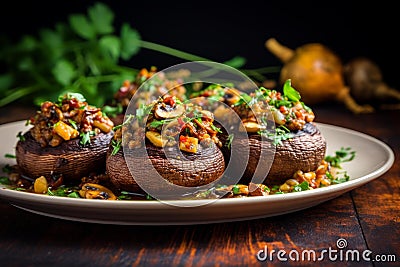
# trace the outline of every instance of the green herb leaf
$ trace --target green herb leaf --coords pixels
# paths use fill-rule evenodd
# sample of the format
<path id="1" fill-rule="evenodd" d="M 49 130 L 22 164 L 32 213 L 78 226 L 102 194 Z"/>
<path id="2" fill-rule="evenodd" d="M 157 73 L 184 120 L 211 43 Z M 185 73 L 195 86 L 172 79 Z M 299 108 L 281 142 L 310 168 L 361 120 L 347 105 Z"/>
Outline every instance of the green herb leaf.
<path id="1" fill-rule="evenodd" d="M 51 187 L 49 187 L 47 191 L 47 195 L 62 197 L 81 198 L 78 192 L 77 191 L 78 189 L 74 187 L 70 187 L 63 185 L 55 189 L 51 189 Z"/>
<path id="2" fill-rule="evenodd" d="M 22 132 L 21 130 L 19 133 L 18 131 L 17 138 L 21 141 L 25 141 L 25 137 Z"/>
<path id="3" fill-rule="evenodd" d="M 90 141 L 90 137 L 95 135 L 95 132 L 93 131 L 90 131 L 86 132 L 82 132 L 80 135 L 80 139 L 81 137 L 80 143 L 82 146 L 86 146 L 86 145 L 90 144 L 91 140 Z"/>
<path id="4" fill-rule="evenodd" d="M 63 35 L 56 31 L 48 29 L 42 29 L 39 33 L 40 37 L 40 41 L 42 42 L 46 50 L 46 55 L 45 53 L 46 58 L 52 62 L 56 62 L 61 58 L 62 58 L 65 52 L 63 40 Z"/>
<path id="5" fill-rule="evenodd" d="M 222 130 L 218 127 L 213 124 L 210 125 L 210 126 L 212 130 L 213 130 L 219 133 L 222 133 Z"/>
<path id="6" fill-rule="evenodd" d="M 294 192 L 298 192 L 305 191 L 310 189 L 309 184 L 307 181 L 303 181 L 303 182 L 294 186 L 293 189 Z"/>
<path id="7" fill-rule="evenodd" d="M 284 96 L 286 96 L 289 100 L 294 101 L 296 102 L 300 100 L 301 97 L 299 92 L 294 89 L 291 85 L 291 79 L 289 79 L 284 83 L 283 90 Z"/>
<path id="8" fill-rule="evenodd" d="M 244 66 L 246 62 L 246 59 L 244 57 L 238 56 L 236 56 L 231 59 L 224 62 L 223 63 L 234 68 L 240 68 Z"/>
<path id="9" fill-rule="evenodd" d="M 81 102 L 85 102 L 86 100 L 86 98 L 80 93 L 66 92 L 68 93 L 63 94 L 58 97 L 58 103 L 61 104 L 63 100 L 68 100 L 75 99 Z"/>
<path id="10" fill-rule="evenodd" d="M 132 120 L 136 117 L 135 116 L 131 114 L 127 115 L 124 118 L 124 122 L 121 124 L 117 125 L 113 127 L 113 131 L 115 131 L 121 128 L 125 125 L 126 125 Z"/>
<path id="11" fill-rule="evenodd" d="M 1 176 L 0 179 L 0 184 L 6 185 L 10 185 L 11 183 L 11 182 L 8 177 L 5 177 Z"/>
<path id="12" fill-rule="evenodd" d="M 65 60 L 61 60 L 57 62 L 52 71 L 52 75 L 53 74 L 55 79 L 61 84 L 65 86 L 71 84 L 76 75 L 74 67 L 71 63 L 71 62 Z"/>
<path id="13" fill-rule="evenodd" d="M 106 114 L 109 117 L 115 117 L 123 112 L 123 108 L 121 104 L 119 103 L 115 106 L 111 106 L 107 105 L 102 108 L 102 112 Z"/>
<path id="14" fill-rule="evenodd" d="M 253 98 L 249 95 L 245 93 L 241 94 L 240 97 L 239 101 L 238 101 L 233 105 L 238 106 L 239 106 L 243 104 L 248 105 L 246 106 L 250 106 L 253 101 Z"/>
<path id="15" fill-rule="evenodd" d="M 120 41 L 116 36 L 108 35 L 101 38 L 100 37 L 99 44 L 100 48 L 105 52 L 103 53 L 110 55 L 113 61 L 116 63 L 118 62 L 118 59 L 120 55 Z"/>
<path id="16" fill-rule="evenodd" d="M 75 192 L 72 192 L 68 194 L 67 193 L 67 197 L 72 198 L 81 198 L 80 194 L 78 192 L 74 191 Z"/>
<path id="17" fill-rule="evenodd" d="M 139 108 L 137 109 L 136 110 L 136 117 L 139 119 L 137 120 L 141 120 L 148 115 L 149 115 L 153 106 L 154 105 L 147 105 L 141 104 Z"/>
<path id="18" fill-rule="evenodd" d="M 240 194 L 240 189 L 238 185 L 234 185 L 232 188 L 232 190 L 233 194 L 238 195 L 236 194 Z"/>
<path id="19" fill-rule="evenodd" d="M 70 119 L 68 121 L 75 130 L 78 130 L 78 128 L 77 124 L 74 120 Z"/>
<path id="20" fill-rule="evenodd" d="M 26 35 L 22 37 L 21 41 L 18 46 L 18 50 L 23 51 L 31 52 L 38 48 L 38 42 L 34 37 L 29 35 Z"/>
<path id="21" fill-rule="evenodd" d="M 74 14 L 69 16 L 69 22 L 72 29 L 77 35 L 83 38 L 88 40 L 92 40 L 96 37 L 96 33 L 95 29 L 88 19 L 87 17 L 82 14 Z"/>
<path id="22" fill-rule="evenodd" d="M 346 182 L 350 180 L 350 176 L 346 173 L 348 172 L 339 172 L 341 173 L 337 173 L 337 178 L 332 180 L 332 184 L 338 184 Z"/>
<path id="23" fill-rule="evenodd" d="M 347 162 L 352 161 L 355 157 L 355 153 L 357 152 L 353 151 L 350 147 L 343 148 L 345 147 L 341 147 L 340 150 L 335 151 L 335 155 L 329 155 L 325 156 L 325 161 L 329 162 L 331 165 L 332 166 L 338 168 L 342 168 L 341 164 L 345 162 Z"/>
<path id="24" fill-rule="evenodd" d="M 138 53 L 140 49 L 140 43 L 141 39 L 140 35 L 137 30 L 134 29 L 130 27 L 130 25 L 126 23 L 122 25 L 121 34 L 121 58 L 125 60 L 129 59 L 134 55 Z"/>
<path id="25" fill-rule="evenodd" d="M 282 141 L 290 139 L 294 137 L 294 133 L 289 130 L 288 128 L 283 125 L 279 125 L 279 126 L 275 128 L 275 133 L 272 133 L 268 131 L 260 131 L 259 134 L 267 138 L 271 139 L 273 144 L 276 145 L 282 145 Z"/>
<path id="26" fill-rule="evenodd" d="M 146 200 L 153 200 L 156 199 L 151 196 L 152 195 L 147 194 L 146 195 Z"/>
<path id="27" fill-rule="evenodd" d="M 88 15 L 92 23 L 93 23 L 93 27 L 96 33 L 101 34 L 109 34 L 113 32 L 114 31 L 113 24 L 114 18 L 114 14 L 110 9 L 109 7 L 102 3 L 95 3 L 93 6 L 88 9 Z"/>
<path id="28" fill-rule="evenodd" d="M 148 125 L 152 128 L 157 128 L 165 124 L 167 124 L 175 120 L 176 119 L 165 119 L 163 120 L 155 120 L 151 121 L 150 125 Z"/>
<path id="29" fill-rule="evenodd" d="M 119 151 L 121 147 L 122 141 L 123 140 L 117 140 L 119 141 L 113 140 L 112 140 L 111 144 L 113 148 L 111 155 L 116 155 Z"/>
<path id="30" fill-rule="evenodd" d="M 232 141 L 233 143 L 234 134 L 229 134 L 229 135 L 226 142 L 226 147 L 229 149 L 231 149 Z"/>

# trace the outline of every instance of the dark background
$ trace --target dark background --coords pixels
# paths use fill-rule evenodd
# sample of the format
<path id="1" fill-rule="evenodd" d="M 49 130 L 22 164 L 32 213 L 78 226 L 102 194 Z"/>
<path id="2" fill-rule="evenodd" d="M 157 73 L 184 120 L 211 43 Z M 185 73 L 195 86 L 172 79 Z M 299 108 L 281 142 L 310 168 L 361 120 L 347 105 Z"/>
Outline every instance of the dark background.
<path id="1" fill-rule="evenodd" d="M 126 22 L 139 31 L 143 40 L 161 44 L 221 62 L 237 55 L 247 58 L 246 68 L 254 68 L 281 65 L 280 61 L 264 48 L 264 41 L 273 36 L 288 47 L 295 48 L 305 43 L 316 42 L 323 43 L 335 51 L 342 59 L 344 63 L 357 56 L 367 56 L 381 67 L 385 80 L 395 88 L 400 88 L 400 83 L 397 78 L 398 74 L 399 49 L 398 10 L 393 4 L 387 4 L 382 1 L 375 1 L 369 4 L 362 2 L 357 4 L 350 1 L 234 1 L 227 2 L 215 1 L 189 1 L 183 2 L 167 1 L 161 2 L 140 1 L 101 1 L 107 5 L 116 13 L 115 24 L 117 29 Z M 23 34 L 36 34 L 39 28 L 52 28 L 56 22 L 66 22 L 70 13 L 86 13 L 87 7 L 97 1 L 54 1 L 44 4 L 33 1 L 26 2 L 12 1 L 1 8 L 0 19 L 1 33 L 17 39 Z M 179 59 L 152 51 L 142 49 L 128 64 L 134 68 L 149 67 L 154 65 L 161 69 L 183 61 Z"/>

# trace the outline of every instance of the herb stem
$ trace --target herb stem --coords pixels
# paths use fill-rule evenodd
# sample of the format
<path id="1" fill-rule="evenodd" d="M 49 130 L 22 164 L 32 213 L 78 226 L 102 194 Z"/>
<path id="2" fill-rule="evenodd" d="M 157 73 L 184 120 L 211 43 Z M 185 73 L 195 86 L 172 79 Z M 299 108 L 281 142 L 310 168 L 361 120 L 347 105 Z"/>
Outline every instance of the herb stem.
<path id="1" fill-rule="evenodd" d="M 142 40 L 140 42 L 140 47 L 159 52 L 180 58 L 185 60 L 192 61 L 210 61 L 212 60 L 185 52 L 166 46 L 151 42 Z"/>
<path id="2" fill-rule="evenodd" d="M 281 67 L 277 66 L 271 66 L 273 67 L 268 67 L 253 69 L 241 69 L 240 71 L 249 76 L 251 76 L 259 80 L 259 81 L 263 81 L 267 79 L 266 78 L 262 73 L 277 73 L 279 72 Z"/>
<path id="3" fill-rule="evenodd" d="M 16 88 L 9 90 L 11 93 L 6 95 L 4 98 L 0 99 L 0 107 L 4 106 L 18 99 L 28 95 L 38 90 L 40 87 L 36 85 L 34 85 L 34 86 L 18 88 Z"/>
<path id="4" fill-rule="evenodd" d="M 185 52 L 163 45 L 147 41 L 141 40 L 139 45 L 144 48 L 162 53 L 177 57 L 185 60 L 192 61 L 212 61 L 212 60 L 192 54 Z M 270 67 L 265 67 L 253 69 L 240 69 L 240 71 L 249 76 L 254 77 L 261 81 L 267 78 L 261 73 L 278 73 L 282 67 L 278 66 L 272 66 Z"/>
<path id="5" fill-rule="evenodd" d="M 115 71 L 116 72 L 132 72 L 132 74 L 135 74 L 139 72 L 139 69 L 137 69 L 125 66 L 119 65 L 115 65 L 117 66 L 113 66 L 111 70 Z"/>

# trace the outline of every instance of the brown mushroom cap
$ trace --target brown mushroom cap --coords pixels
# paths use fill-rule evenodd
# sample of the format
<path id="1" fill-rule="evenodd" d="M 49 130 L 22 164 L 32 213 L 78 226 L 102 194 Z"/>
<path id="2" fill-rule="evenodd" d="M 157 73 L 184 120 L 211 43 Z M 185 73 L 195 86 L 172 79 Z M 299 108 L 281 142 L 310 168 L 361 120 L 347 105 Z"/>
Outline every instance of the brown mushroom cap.
<path id="1" fill-rule="evenodd" d="M 256 134 L 249 134 L 249 139 L 235 140 L 233 138 L 234 146 L 238 149 L 249 146 L 250 151 L 248 163 L 245 171 L 240 182 L 246 184 L 250 182 L 253 177 L 259 177 L 264 175 L 264 179 L 263 183 L 267 185 L 280 185 L 293 176 L 296 171 L 300 170 L 307 172 L 315 170 L 324 158 L 326 151 L 326 140 L 314 123 L 307 123 L 302 131 L 297 131 L 294 137 L 283 141 L 272 150 L 273 143 L 266 141 L 261 141 L 260 135 Z M 264 162 L 259 162 L 261 151 L 264 151 L 266 156 L 263 157 Z M 232 164 L 243 159 L 237 158 L 231 158 Z M 269 162 L 273 159 L 272 166 Z"/>
<path id="2" fill-rule="evenodd" d="M 179 186 L 190 187 L 196 187 L 209 184 L 221 177 L 225 169 L 225 163 L 223 155 L 221 151 L 218 147 L 214 146 L 199 149 L 195 154 L 178 151 L 174 147 L 171 153 L 166 156 L 163 148 L 156 147 L 150 143 L 146 143 L 146 148 L 147 154 L 123 153 L 122 147 L 117 154 L 111 156 L 112 146 L 108 152 L 106 162 L 106 170 L 110 180 L 116 188 L 132 192 L 141 191 L 140 187 L 127 166 L 126 159 L 136 168 L 134 173 L 139 173 L 143 176 L 149 173 L 147 160 L 150 160 L 156 171 L 168 182 Z M 153 184 L 151 180 L 146 186 L 150 186 L 155 190 L 163 190 L 162 184 Z M 186 158 L 182 159 L 182 154 Z M 207 168 L 202 167 L 207 166 Z"/>
<path id="3" fill-rule="evenodd" d="M 307 123 L 303 129 L 303 130 L 297 132 L 294 138 L 283 141 L 282 145 L 278 145 L 276 148 L 274 160 L 265 182 L 268 184 L 280 184 L 284 182 L 289 178 L 291 178 L 296 171 L 300 170 L 304 172 L 315 171 L 325 157 L 326 151 L 326 140 L 314 123 Z"/>
<path id="4" fill-rule="evenodd" d="M 41 147 L 39 143 L 34 139 L 29 131 L 24 133 L 25 141 L 18 141 L 16 148 L 16 161 L 23 174 L 29 177 L 34 178 L 42 176 L 50 177 L 52 175 L 62 174 L 65 180 L 78 180 L 91 173 L 98 173 L 104 169 L 107 150 L 114 133 L 112 131 L 106 134 L 102 133 L 92 137 L 90 145 L 84 147 L 79 144 L 80 140 L 78 138 L 62 142 L 59 146 L 53 147 Z"/>

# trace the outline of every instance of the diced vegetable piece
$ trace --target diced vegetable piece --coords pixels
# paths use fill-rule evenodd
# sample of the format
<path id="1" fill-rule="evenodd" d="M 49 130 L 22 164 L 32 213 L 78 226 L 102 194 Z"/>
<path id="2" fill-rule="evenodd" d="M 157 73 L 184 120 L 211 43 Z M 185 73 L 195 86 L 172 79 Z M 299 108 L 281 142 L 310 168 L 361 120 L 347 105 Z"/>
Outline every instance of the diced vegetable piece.
<path id="1" fill-rule="evenodd" d="M 196 153 L 198 148 L 198 139 L 194 137 L 180 136 L 180 140 L 179 145 L 180 150 L 192 153 Z"/>
<path id="2" fill-rule="evenodd" d="M 35 179 L 34 186 L 34 191 L 35 193 L 44 194 L 47 192 L 48 188 L 48 184 L 46 178 L 43 176 L 38 177 L 40 178 Z"/>
<path id="3" fill-rule="evenodd" d="M 53 128 L 55 132 L 65 140 L 67 141 L 68 140 L 75 138 L 79 136 L 79 132 L 75 129 L 62 121 L 58 121 L 54 126 Z"/>
<path id="4" fill-rule="evenodd" d="M 168 140 L 166 138 L 162 138 L 161 134 L 157 132 L 151 131 L 147 131 L 146 133 L 146 137 L 150 140 L 152 144 L 158 147 L 164 147 L 166 144 Z"/>
<path id="5" fill-rule="evenodd" d="M 94 120 L 93 122 L 93 126 L 99 128 L 102 132 L 107 133 L 108 133 L 112 130 L 113 126 L 111 126 L 103 122 L 97 121 L 99 120 Z"/>

